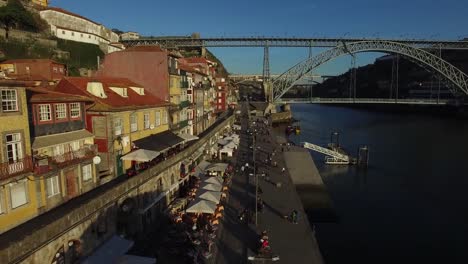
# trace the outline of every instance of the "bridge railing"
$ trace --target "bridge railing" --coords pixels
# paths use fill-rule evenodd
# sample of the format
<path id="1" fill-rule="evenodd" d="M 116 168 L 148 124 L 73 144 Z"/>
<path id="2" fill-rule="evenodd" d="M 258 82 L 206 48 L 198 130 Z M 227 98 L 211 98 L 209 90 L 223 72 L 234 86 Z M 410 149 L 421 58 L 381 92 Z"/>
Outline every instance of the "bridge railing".
<path id="1" fill-rule="evenodd" d="M 281 98 L 277 103 L 357 103 L 380 104 L 421 104 L 440 105 L 444 105 L 449 104 L 454 100 L 440 99 L 398 99 L 376 98 L 324 98 L 315 97 L 311 98 Z"/>

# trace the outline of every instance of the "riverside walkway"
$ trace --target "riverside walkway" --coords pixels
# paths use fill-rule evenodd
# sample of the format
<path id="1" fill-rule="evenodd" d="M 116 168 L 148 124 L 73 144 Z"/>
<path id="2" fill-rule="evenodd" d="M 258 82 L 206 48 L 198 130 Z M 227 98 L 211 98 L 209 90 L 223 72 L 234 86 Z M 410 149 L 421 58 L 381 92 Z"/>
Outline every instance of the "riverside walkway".
<path id="1" fill-rule="evenodd" d="M 217 254 L 209 263 L 271 263 L 271 260 L 262 259 L 249 261 L 247 257 L 256 255 L 259 241 L 259 234 L 265 229 L 268 233 L 273 255 L 278 255 L 280 259 L 274 263 L 324 263 L 316 240 L 305 213 L 300 199 L 288 170 L 282 171 L 286 166 L 284 156 L 288 156 L 287 152 L 283 153 L 272 132 L 271 127 L 263 124 L 264 119 L 256 123 L 256 128 L 251 127 L 248 115 L 248 106 L 245 102 L 242 106 L 241 131 L 241 142 L 235 158 L 235 167 L 238 172 L 233 176 L 224 217 L 222 221 L 217 246 Z M 255 147 L 256 171 L 257 175 L 265 174 L 265 177 L 258 177 L 258 184 L 261 190 L 260 196 L 264 203 L 263 213 L 258 212 L 258 226 L 255 225 L 255 177 L 253 173 L 253 147 Z M 253 214 L 253 220 L 250 224 L 242 223 L 238 217 L 243 208 L 248 208 Z M 290 214 L 295 208 L 299 213 L 298 224 L 293 224 L 283 217 Z M 247 131 L 257 129 L 255 139 Z M 276 161 L 277 166 L 271 166 Z M 249 163 L 248 169 L 244 164 Z M 270 156 L 275 150 L 275 155 Z"/>

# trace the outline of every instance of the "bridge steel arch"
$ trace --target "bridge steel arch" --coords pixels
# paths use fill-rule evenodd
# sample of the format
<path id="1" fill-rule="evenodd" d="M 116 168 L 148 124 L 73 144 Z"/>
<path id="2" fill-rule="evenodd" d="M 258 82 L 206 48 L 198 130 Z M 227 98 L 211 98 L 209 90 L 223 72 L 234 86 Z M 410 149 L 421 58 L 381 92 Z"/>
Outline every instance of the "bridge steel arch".
<path id="1" fill-rule="evenodd" d="M 427 66 L 440 74 L 453 84 L 457 91 L 461 91 L 468 96 L 468 76 L 462 71 L 443 59 L 424 50 L 412 47 L 406 44 L 388 41 L 372 40 L 374 41 L 362 41 L 350 43 L 344 43 L 334 48 L 325 51 L 311 58 L 309 58 L 297 64 L 276 78 L 272 84 L 273 88 L 273 101 L 277 101 L 306 74 L 312 70 L 331 60 L 344 55 L 362 52 L 381 52 L 399 54 L 412 60 Z"/>

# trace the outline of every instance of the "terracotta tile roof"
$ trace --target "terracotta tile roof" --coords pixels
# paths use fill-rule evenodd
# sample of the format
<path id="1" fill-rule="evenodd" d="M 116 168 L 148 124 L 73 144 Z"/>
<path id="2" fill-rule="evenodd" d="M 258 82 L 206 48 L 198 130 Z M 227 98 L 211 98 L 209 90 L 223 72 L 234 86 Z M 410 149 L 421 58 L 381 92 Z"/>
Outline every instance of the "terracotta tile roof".
<path id="1" fill-rule="evenodd" d="M 145 91 L 145 95 L 140 95 L 128 87 L 130 86 L 137 87 L 144 87 L 128 79 L 124 78 L 96 77 L 66 77 L 59 82 L 56 87 L 56 91 L 72 94 L 82 95 L 91 98 L 93 98 L 96 104 L 91 110 L 102 111 L 119 111 L 143 108 L 165 106 L 170 105 L 170 103 L 163 101 L 146 90 Z M 105 98 L 96 97 L 87 91 L 87 86 L 88 82 L 99 82 L 103 84 L 104 91 L 107 97 Z M 127 97 L 123 97 L 111 90 L 109 87 L 118 87 L 127 88 Z"/>
<path id="2" fill-rule="evenodd" d="M 51 59 L 12 59 L 1 62 L 0 64 L 5 64 L 22 63 L 27 63 L 48 62 L 58 64 L 60 64 L 65 65 L 63 64 L 58 62 Z"/>
<path id="3" fill-rule="evenodd" d="M 44 11 L 50 10 L 58 12 L 72 16 L 86 20 L 97 25 L 101 25 L 101 24 L 87 18 L 82 16 L 69 11 L 65 10 L 61 8 L 53 7 L 48 7 L 47 9 L 46 7 Z"/>
<path id="4" fill-rule="evenodd" d="M 188 63 L 199 63 L 210 64 L 214 62 L 208 60 L 204 58 L 198 57 L 191 57 L 189 58 L 184 58 L 184 60 Z"/>
<path id="5" fill-rule="evenodd" d="M 36 82 L 32 81 L 18 80 L 0 80 L 0 87 L 32 87 L 37 86 Z"/>
<path id="6" fill-rule="evenodd" d="M 166 52 L 167 54 L 167 51 L 158 46 L 131 46 L 133 47 L 129 47 L 124 51 L 132 51 L 149 52 Z"/>
<path id="7" fill-rule="evenodd" d="M 95 101 L 88 97 L 79 95 L 75 95 L 64 93 L 54 91 L 41 87 L 30 87 L 26 88 L 28 91 L 32 92 L 32 94 L 29 100 L 32 103 L 55 102 L 91 102 Z"/>
<path id="8" fill-rule="evenodd" d="M 197 70 L 193 67 L 186 64 L 181 63 L 177 64 L 179 65 L 179 69 L 187 72 L 197 72 Z"/>

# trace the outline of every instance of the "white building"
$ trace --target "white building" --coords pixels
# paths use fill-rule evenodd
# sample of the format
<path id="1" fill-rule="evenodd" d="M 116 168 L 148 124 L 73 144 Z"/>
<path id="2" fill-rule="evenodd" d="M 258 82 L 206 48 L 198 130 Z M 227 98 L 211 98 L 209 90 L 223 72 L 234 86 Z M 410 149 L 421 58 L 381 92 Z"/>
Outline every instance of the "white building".
<path id="1" fill-rule="evenodd" d="M 125 32 L 120 35 L 120 39 L 123 40 L 136 40 L 140 38 L 140 37 L 139 33 L 135 32 Z"/>
<path id="2" fill-rule="evenodd" d="M 112 43 L 117 43 L 119 40 L 119 35 L 102 25 L 91 20 L 60 8 L 51 7 L 44 10 L 40 11 L 40 16 L 51 26 L 51 34 L 58 38 L 68 40 L 99 45 L 103 51 L 107 53 L 119 50 L 119 45 L 112 44 L 112 48 L 108 46 Z"/>

